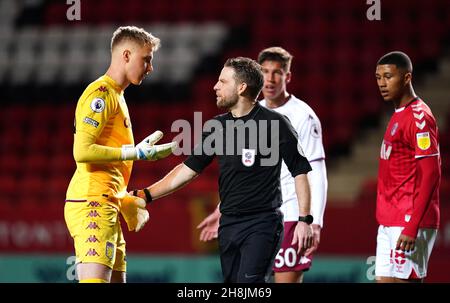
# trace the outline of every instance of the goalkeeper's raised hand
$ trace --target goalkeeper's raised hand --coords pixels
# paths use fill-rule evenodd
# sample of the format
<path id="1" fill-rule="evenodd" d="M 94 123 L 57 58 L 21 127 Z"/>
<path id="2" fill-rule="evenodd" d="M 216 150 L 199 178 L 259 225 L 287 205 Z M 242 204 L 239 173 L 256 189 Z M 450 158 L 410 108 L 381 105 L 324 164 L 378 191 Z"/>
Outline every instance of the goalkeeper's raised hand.
<path id="1" fill-rule="evenodd" d="M 135 146 L 130 145 L 126 145 L 122 146 L 122 160 L 148 160 L 153 161 L 161 159 L 166 157 L 172 153 L 177 147 L 177 143 L 175 142 L 165 143 L 167 144 L 155 145 L 156 141 L 157 142 L 162 138 L 163 134 L 162 132 L 158 130 L 144 139 L 144 140 Z"/>
<path id="2" fill-rule="evenodd" d="M 149 220 L 149 214 L 146 208 L 146 204 L 145 200 L 139 197 L 134 196 L 127 194 L 121 199 L 120 204 L 120 211 L 123 217 L 127 224 L 129 231 L 136 231 L 136 232 L 140 231 Z"/>

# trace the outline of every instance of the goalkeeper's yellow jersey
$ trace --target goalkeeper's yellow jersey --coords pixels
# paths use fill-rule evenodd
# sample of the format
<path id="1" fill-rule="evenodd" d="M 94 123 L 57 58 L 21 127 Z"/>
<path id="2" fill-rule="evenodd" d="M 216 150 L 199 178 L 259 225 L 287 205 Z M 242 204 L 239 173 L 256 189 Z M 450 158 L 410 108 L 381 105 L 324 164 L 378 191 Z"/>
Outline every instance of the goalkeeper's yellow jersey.
<path id="1" fill-rule="evenodd" d="M 66 201 L 79 201 L 95 199 L 97 201 L 103 201 L 118 206 L 115 198 L 119 198 L 126 190 L 132 169 L 133 161 L 120 161 L 122 145 L 134 143 L 128 109 L 120 86 L 112 79 L 105 75 L 93 82 L 87 87 L 78 101 L 75 114 L 74 153 L 86 153 L 85 148 L 79 142 L 91 141 L 97 149 L 89 149 L 91 154 L 85 155 L 86 161 L 76 163 L 77 167 L 69 185 L 66 195 Z"/>

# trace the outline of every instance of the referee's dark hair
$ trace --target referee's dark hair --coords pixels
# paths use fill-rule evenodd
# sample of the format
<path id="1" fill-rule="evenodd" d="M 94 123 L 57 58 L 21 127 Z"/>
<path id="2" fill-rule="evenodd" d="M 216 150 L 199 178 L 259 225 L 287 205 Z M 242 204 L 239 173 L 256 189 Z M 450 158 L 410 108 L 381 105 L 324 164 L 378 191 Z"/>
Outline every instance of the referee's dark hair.
<path id="1" fill-rule="evenodd" d="M 264 83 L 264 80 L 261 66 L 254 60 L 244 57 L 238 57 L 234 58 L 230 58 L 225 62 L 224 67 L 230 67 L 234 69 L 235 73 L 235 78 L 238 82 L 247 84 L 247 91 L 249 95 L 252 99 L 256 99 L 261 91 Z"/>
<path id="2" fill-rule="evenodd" d="M 395 51 L 387 53 L 378 60 L 377 65 L 381 65 L 390 64 L 398 66 L 396 67 L 410 73 L 412 73 L 413 69 L 412 63 L 409 57 L 406 53 L 399 51 Z"/>

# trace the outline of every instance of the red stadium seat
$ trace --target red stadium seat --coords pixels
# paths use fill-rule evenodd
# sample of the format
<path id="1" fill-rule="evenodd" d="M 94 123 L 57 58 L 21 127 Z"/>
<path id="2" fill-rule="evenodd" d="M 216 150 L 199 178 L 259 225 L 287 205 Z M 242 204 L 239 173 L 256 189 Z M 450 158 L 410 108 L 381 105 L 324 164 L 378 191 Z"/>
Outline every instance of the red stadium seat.
<path id="1" fill-rule="evenodd" d="M 63 177 L 58 174 L 56 174 L 51 176 L 43 189 L 44 196 L 44 200 L 47 202 L 58 201 L 61 203 L 65 200 L 66 196 L 66 192 L 69 184 L 70 182 L 70 177 Z"/>
<path id="2" fill-rule="evenodd" d="M 363 185 L 361 186 L 360 193 L 358 196 L 357 200 L 361 203 L 365 204 L 368 203 L 373 203 L 376 201 L 377 193 L 377 179 L 372 179 L 372 178 L 364 181 Z"/>
<path id="3" fill-rule="evenodd" d="M 148 4 L 148 2 L 141 0 L 134 0 L 132 1 L 127 1 L 127 4 L 122 6 L 122 10 L 123 20 L 126 24 L 131 24 L 135 22 L 143 22 L 143 23 L 147 22 L 146 18 L 146 7 Z"/>
<path id="4" fill-rule="evenodd" d="M 221 1 L 205 1 L 202 6 L 202 9 L 198 10 L 198 21 L 201 22 L 205 22 L 213 20 L 223 20 L 223 17 L 226 12 L 224 12 Z"/>
<path id="5" fill-rule="evenodd" d="M 237 26 L 232 38 L 239 38 L 239 43 L 225 44 L 223 49 L 215 55 L 220 67 L 226 58 L 240 56 L 255 57 L 262 48 L 274 45 L 285 47 L 294 55 L 292 70 L 294 80 L 288 85 L 288 90 L 309 103 L 322 121 L 324 132 L 324 143 L 327 150 L 340 145 L 350 145 L 356 136 L 360 122 L 379 118 L 383 113 L 383 102 L 379 95 L 374 75 L 377 60 L 388 51 L 398 49 L 407 52 L 416 64 L 431 60 L 435 61 L 444 52 L 443 42 L 449 33 L 450 24 L 448 0 L 422 1 L 399 0 L 382 2 L 382 21 L 368 21 L 365 15 L 368 5 L 362 0 L 332 1 L 262 0 L 254 3 L 240 0 L 216 1 L 203 1 L 200 8 L 196 0 L 161 1 L 130 0 L 125 4 L 117 0 L 102 0 L 98 1 L 82 1 L 82 23 L 91 25 L 124 23 L 165 24 L 170 34 L 172 23 L 224 22 L 230 30 Z M 2 112 L 0 133 L 1 151 L 0 168 L 14 175 L 21 175 L 28 170 L 53 176 L 50 182 L 58 189 L 47 196 L 59 196 L 63 190 L 63 180 L 67 182 L 76 167 L 72 156 L 73 134 L 73 124 L 76 100 L 63 106 L 37 106 L 13 105 Z M 221 112 L 216 108 L 213 87 L 217 80 L 217 74 L 207 72 L 193 76 L 190 101 L 185 99 L 175 105 L 156 105 L 153 101 L 129 106 L 135 141 L 138 142 L 157 129 L 165 131 L 164 141 L 175 136 L 170 130 L 171 123 L 178 119 L 185 119 L 192 123 L 193 111 L 202 111 L 203 121 Z M 161 177 L 181 158 L 174 156 L 156 163 L 136 162 L 132 179 L 142 183 Z M 45 6 L 44 23 L 48 25 L 60 24 L 68 25 L 66 17 L 67 4 L 51 2 Z M 443 176 L 447 177 L 450 170 L 450 162 L 443 156 Z M 205 180 L 193 187 L 200 189 L 210 187 Z M 51 160 L 45 165 L 44 156 L 38 152 L 49 152 Z M 441 140 L 443 155 L 446 149 L 446 138 L 444 134 Z M 73 22 L 69 25 L 75 26 L 81 23 Z M 34 187 L 34 181 L 27 180 Z M 12 187 L 10 182 L 4 186 Z M 338 119 L 343 122 L 336 125 Z"/>
<path id="6" fill-rule="evenodd" d="M 13 128 L 9 128 L 7 132 L 3 132 L 3 134 L 1 134 L 0 141 L 1 142 L 0 149 L 5 151 L 7 150 L 14 151 L 18 154 L 20 155 L 21 154 L 25 151 L 25 147 L 26 143 L 24 141 L 26 137 L 21 128 L 15 127 Z"/>
<path id="7" fill-rule="evenodd" d="M 23 157 L 16 150 L 12 149 L 9 150 L 4 152 L 2 152 L 2 156 L 0 158 L 0 171 L 4 173 L 9 176 L 13 176 L 21 173 L 25 168 L 23 164 Z"/>
<path id="8" fill-rule="evenodd" d="M 19 191 L 19 189 L 16 178 L 13 174 L 3 174 L 5 175 L 0 175 L 0 191 L 2 194 L 2 201 L 4 198 L 6 203 L 7 202 L 12 199 L 10 198 Z M 2 203 L 0 202 L 0 204 L 4 204 Z"/>
<path id="9" fill-rule="evenodd" d="M 44 153 L 42 151 L 36 150 L 36 152 L 32 152 L 27 155 L 24 160 L 24 164 L 27 170 L 38 174 L 45 174 L 47 171 L 48 167 L 49 157 Z"/>
<path id="10" fill-rule="evenodd" d="M 46 9 L 44 17 L 44 21 L 46 25 L 63 24 L 68 21 L 67 20 L 66 14 L 68 7 L 65 3 L 53 3 Z"/>
<path id="11" fill-rule="evenodd" d="M 44 126 L 42 126 L 36 123 L 37 124 L 33 124 L 29 131 L 26 132 L 27 139 L 28 138 L 29 138 L 26 143 L 27 146 L 33 151 L 45 152 L 46 151 L 51 147 L 51 137 L 52 135 L 50 130 L 51 129 Z"/>
<path id="12" fill-rule="evenodd" d="M 450 204 L 450 177 L 449 179 L 448 177 L 441 180 L 440 191 L 440 202 L 443 204 Z"/>
<path id="13" fill-rule="evenodd" d="M 45 188 L 46 184 L 45 180 L 45 176 L 40 174 L 37 172 L 28 172 L 19 179 L 18 186 L 20 190 L 17 196 L 23 200 L 30 200 L 41 201 L 44 195 L 43 190 Z"/>
<path id="14" fill-rule="evenodd" d="M 248 17 L 252 15 L 253 7 L 250 1 L 230 0 L 228 1 L 222 1 L 222 3 L 225 2 L 223 8 L 224 16 L 219 15 L 217 19 L 220 20 L 225 19 L 226 23 L 233 27 L 236 26 L 244 26 L 248 21 Z M 213 3 L 211 2 L 219 3 L 219 1 L 207 1 Z"/>
<path id="15" fill-rule="evenodd" d="M 69 152 L 65 151 L 67 152 L 62 152 L 54 155 L 49 161 L 49 165 L 48 169 L 50 174 L 54 174 L 62 176 L 71 176 L 75 172 L 76 166 L 75 161 L 73 158 L 72 152 Z"/>

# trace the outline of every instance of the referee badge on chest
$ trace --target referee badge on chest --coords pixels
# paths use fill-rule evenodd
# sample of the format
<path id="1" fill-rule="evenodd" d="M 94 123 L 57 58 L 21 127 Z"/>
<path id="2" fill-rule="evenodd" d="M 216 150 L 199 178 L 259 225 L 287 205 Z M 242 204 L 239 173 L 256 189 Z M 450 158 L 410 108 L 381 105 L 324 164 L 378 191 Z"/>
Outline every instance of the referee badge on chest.
<path id="1" fill-rule="evenodd" d="M 255 155 L 256 151 L 253 149 L 242 149 L 242 163 L 247 167 L 253 166 L 253 165 L 255 162 Z"/>

